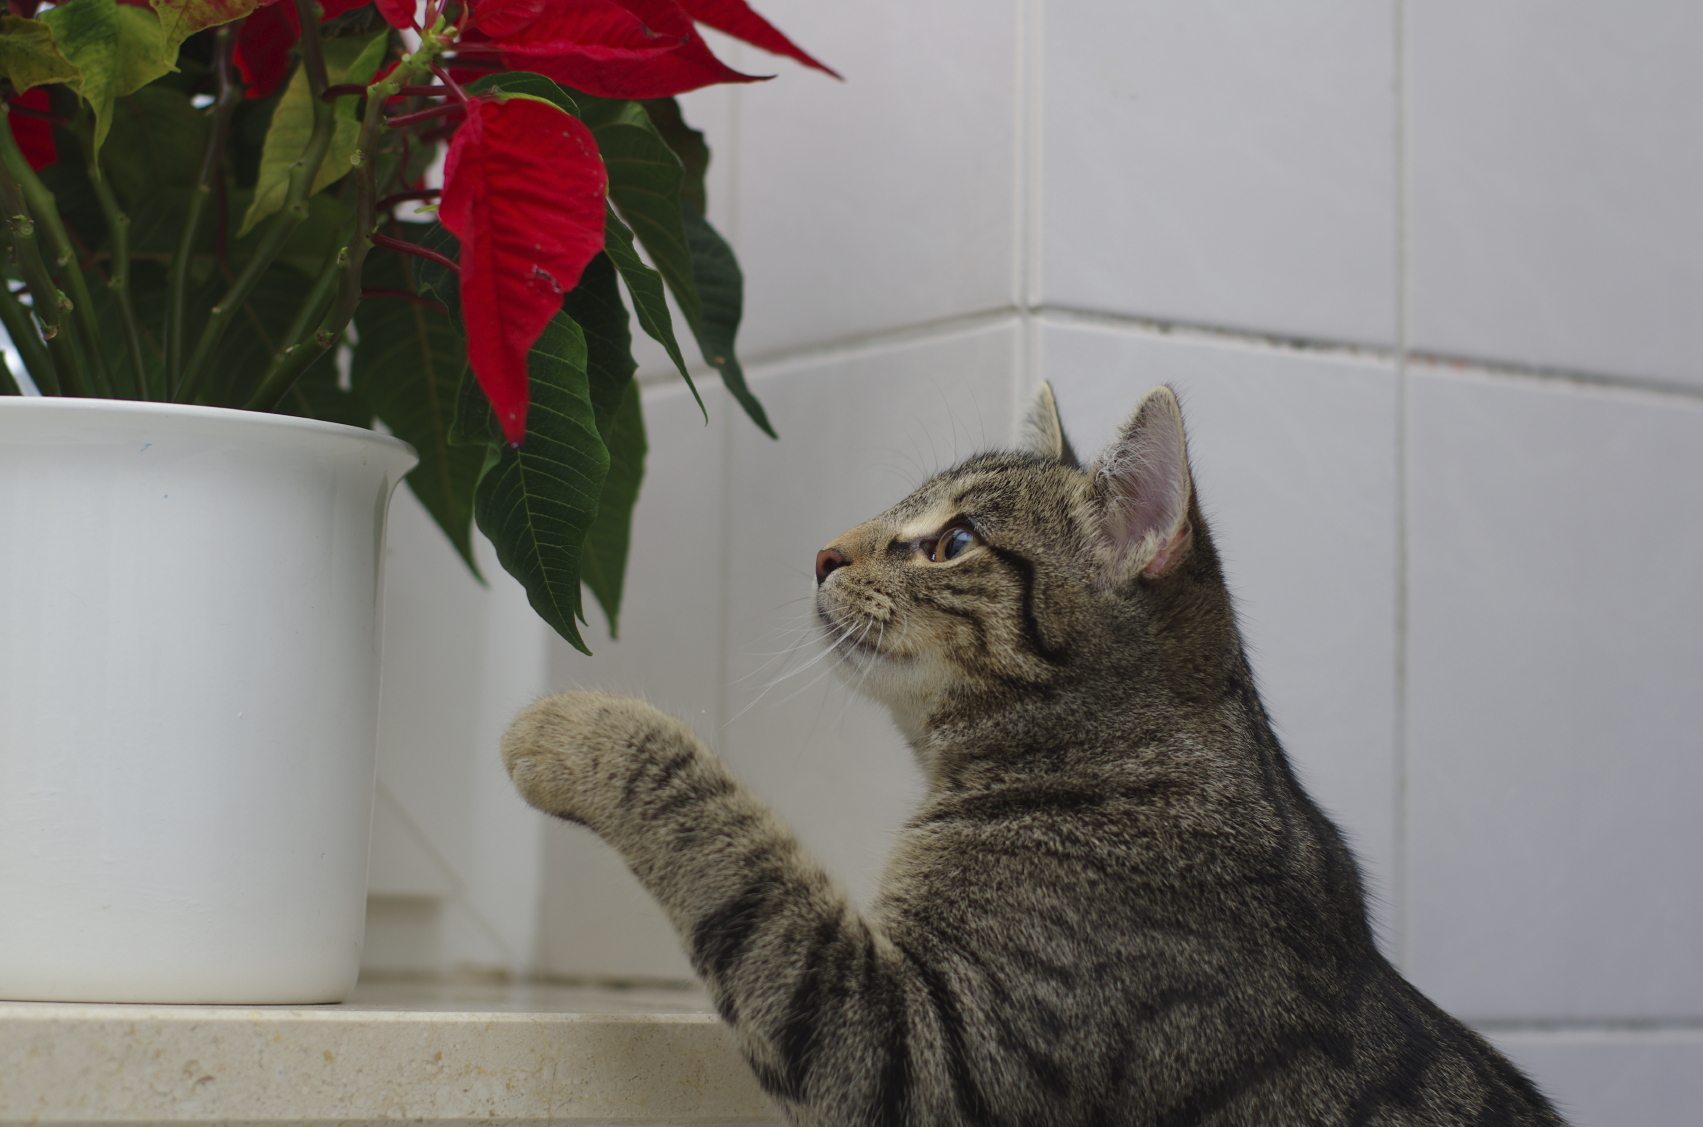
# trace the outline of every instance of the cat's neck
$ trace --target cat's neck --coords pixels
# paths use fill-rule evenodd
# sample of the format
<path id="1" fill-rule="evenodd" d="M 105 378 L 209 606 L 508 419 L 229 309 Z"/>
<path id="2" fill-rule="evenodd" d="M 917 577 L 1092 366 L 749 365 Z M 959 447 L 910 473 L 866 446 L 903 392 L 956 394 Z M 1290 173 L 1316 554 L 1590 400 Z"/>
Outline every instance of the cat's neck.
<path id="1" fill-rule="evenodd" d="M 1032 693 L 969 694 L 924 705 L 887 704 L 898 728 L 934 787 L 991 785 L 1096 765 L 1126 777 L 1146 772 L 1174 774 L 1185 758 L 1207 768 L 1249 763 L 1259 758 L 1257 749 L 1277 742 L 1238 644 L 1208 668 L 1196 665 L 1184 678 L 1157 675 L 1152 664 L 1099 662 L 1093 676 L 1065 681 Z"/>

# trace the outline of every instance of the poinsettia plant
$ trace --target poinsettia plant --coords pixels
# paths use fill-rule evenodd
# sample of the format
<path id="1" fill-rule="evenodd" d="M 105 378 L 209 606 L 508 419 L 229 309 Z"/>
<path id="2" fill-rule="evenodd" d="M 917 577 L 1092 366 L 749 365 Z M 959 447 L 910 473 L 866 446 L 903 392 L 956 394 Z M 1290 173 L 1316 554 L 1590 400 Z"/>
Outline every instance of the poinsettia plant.
<path id="1" fill-rule="evenodd" d="M 646 454 L 630 316 L 692 384 L 667 294 L 708 364 L 759 428 L 774 433 L 745 381 L 733 344 L 742 309 L 742 276 L 729 246 L 705 219 L 706 144 L 684 121 L 674 96 L 709 84 L 757 81 L 718 60 L 697 29 L 701 24 L 832 74 L 740 0 L 64 0 L 8 0 L 0 22 L 0 199 L 5 253 L 0 322 L 24 370 L 0 366 L 0 393 L 91 396 L 271 410 L 362 426 L 378 424 L 414 445 L 422 459 L 408 484 L 471 568 L 475 523 L 548 623 L 582 650 L 583 581 L 616 626 L 632 510 Z"/>

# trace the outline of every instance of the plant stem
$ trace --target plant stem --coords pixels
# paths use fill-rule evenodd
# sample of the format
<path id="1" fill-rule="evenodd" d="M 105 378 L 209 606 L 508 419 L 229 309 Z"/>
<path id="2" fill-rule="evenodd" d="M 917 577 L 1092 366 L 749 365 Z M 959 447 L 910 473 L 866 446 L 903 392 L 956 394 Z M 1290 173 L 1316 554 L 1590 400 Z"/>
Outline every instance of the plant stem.
<path id="1" fill-rule="evenodd" d="M 0 324 L 18 351 L 37 389 L 45 395 L 60 395 L 60 387 L 54 363 L 43 341 L 25 308 L 9 288 L 0 285 Z"/>
<path id="2" fill-rule="evenodd" d="M 442 188 L 426 188 L 395 193 L 388 195 L 377 201 L 376 207 L 380 210 L 386 210 L 396 204 L 411 201 L 421 201 L 435 199 L 441 195 Z"/>
<path id="3" fill-rule="evenodd" d="M 243 97 L 234 80 L 232 57 L 234 40 L 230 25 L 217 28 L 214 51 L 218 86 L 207 143 L 195 186 L 191 193 L 184 225 L 169 274 L 171 291 L 165 332 L 165 359 L 160 387 L 155 388 L 158 399 L 170 398 L 181 380 L 190 264 L 205 208 L 223 174 L 223 154 L 232 116 Z"/>
<path id="4" fill-rule="evenodd" d="M 450 94 L 461 106 L 467 106 L 471 101 L 465 91 L 449 72 L 446 68 L 434 62 L 431 66 L 431 71 L 447 89 Z"/>
<path id="5" fill-rule="evenodd" d="M 47 235 L 53 258 L 71 292 L 71 310 L 84 335 L 90 361 L 88 371 L 95 394 L 111 398 L 112 390 L 101 348 L 98 316 L 78 262 L 75 248 L 61 221 L 53 194 L 35 173 L 19 148 L 8 126 L 0 134 L 0 162 L 11 188 L 21 192 L 37 226 Z"/>
<path id="6" fill-rule="evenodd" d="M 441 300 L 406 289 L 394 288 L 371 288 L 362 290 L 362 299 L 379 298 L 404 300 L 416 305 L 429 306 L 447 313 L 448 309 Z"/>
<path id="7" fill-rule="evenodd" d="M 374 234 L 371 238 L 373 245 L 382 247 L 433 262 L 448 269 L 452 272 L 459 273 L 458 264 L 446 256 L 414 243 L 394 237 Z"/>
<path id="8" fill-rule="evenodd" d="M 331 342 L 320 343 L 317 332 L 311 339 L 306 335 L 314 320 L 321 315 L 338 281 L 349 250 L 345 246 L 334 256 L 317 278 L 284 336 L 286 344 L 274 354 L 272 361 L 245 407 L 252 410 L 272 410 L 281 402 L 305 370 L 329 347 Z"/>
<path id="9" fill-rule="evenodd" d="M 424 121 L 446 117 L 455 113 L 464 112 L 464 103 L 447 102 L 417 111 L 392 116 L 387 119 L 387 124 L 394 128 L 398 128 Z"/>
<path id="10" fill-rule="evenodd" d="M 440 96 L 447 95 L 451 92 L 447 87 L 436 85 L 404 85 L 393 96 Z M 330 85 L 321 97 L 332 98 L 363 95 L 367 93 L 368 86 L 356 83 Z"/>
<path id="11" fill-rule="evenodd" d="M 147 372 L 140 335 L 131 298 L 129 240 L 130 219 L 120 208 L 108 182 L 101 176 L 98 166 L 98 158 L 93 148 L 92 133 L 85 127 L 80 132 L 90 172 L 90 182 L 107 222 L 112 250 L 111 269 L 108 286 L 118 305 L 125 335 L 133 378 L 131 393 L 141 399 L 148 399 Z"/>
<path id="12" fill-rule="evenodd" d="M 21 396 L 22 392 L 21 386 L 5 361 L 4 357 L 0 355 L 0 396 Z"/>
<path id="13" fill-rule="evenodd" d="M 192 400 L 230 320 L 271 265 L 290 234 L 307 215 L 307 202 L 313 182 L 331 146 L 336 114 L 333 105 L 321 97 L 328 85 L 324 58 L 317 32 L 316 6 L 312 0 L 294 0 L 305 32 L 301 40 L 304 67 L 310 87 L 313 124 L 306 150 L 291 169 L 284 207 L 271 222 L 254 254 L 223 297 L 210 310 L 208 319 L 173 399 L 179 403 Z"/>
<path id="14" fill-rule="evenodd" d="M 342 278 L 337 297 L 310 340 L 295 339 L 278 353 L 247 406 L 251 409 L 270 410 L 287 394 L 300 376 L 323 351 L 342 340 L 362 295 L 361 280 L 367 254 L 374 242 L 385 237 L 372 234 L 377 223 L 376 151 L 381 128 L 385 125 L 385 105 L 416 75 L 431 67 L 433 59 L 445 46 L 433 33 L 426 34 L 418 51 L 404 57 L 385 79 L 370 86 L 353 162 L 356 185 L 356 211 L 353 235 L 337 259 Z"/>
<path id="15" fill-rule="evenodd" d="M 82 359 L 70 334 L 66 332 L 65 315 L 70 303 L 54 282 L 38 245 L 35 224 L 10 161 L 0 160 L 0 209 L 3 213 L 21 277 L 31 295 L 33 313 L 42 330 L 40 335 L 53 357 L 56 372 L 62 379 L 65 393 L 82 395 Z M 17 149 L 0 102 L 0 149 Z"/>

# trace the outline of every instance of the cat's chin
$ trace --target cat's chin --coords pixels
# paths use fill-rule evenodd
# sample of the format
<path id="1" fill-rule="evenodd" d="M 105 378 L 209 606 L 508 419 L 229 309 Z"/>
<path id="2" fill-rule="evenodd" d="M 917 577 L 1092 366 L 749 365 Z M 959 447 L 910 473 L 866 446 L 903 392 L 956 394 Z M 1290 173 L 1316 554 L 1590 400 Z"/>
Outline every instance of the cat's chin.
<path id="1" fill-rule="evenodd" d="M 903 730 L 912 727 L 905 718 L 927 716 L 930 702 L 937 687 L 926 659 L 860 648 L 837 652 L 834 661 L 835 675 L 856 694 L 889 708 Z"/>

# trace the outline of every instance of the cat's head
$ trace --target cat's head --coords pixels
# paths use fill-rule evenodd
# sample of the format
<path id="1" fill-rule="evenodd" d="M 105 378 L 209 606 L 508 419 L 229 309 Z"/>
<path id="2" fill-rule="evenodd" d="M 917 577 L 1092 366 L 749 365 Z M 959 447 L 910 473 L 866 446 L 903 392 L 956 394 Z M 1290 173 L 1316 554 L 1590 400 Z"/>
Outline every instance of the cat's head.
<path id="1" fill-rule="evenodd" d="M 1163 385 L 1147 394 L 1106 450 L 1088 465 L 1079 462 L 1063 432 L 1051 387 L 1042 384 L 1018 430 L 1013 450 L 978 455 L 930 479 L 891 509 L 835 538 L 816 557 L 816 609 L 844 675 L 862 691 L 891 706 L 899 717 L 925 718 L 947 696 L 977 699 L 1041 689 L 1080 674 L 1085 663 L 1103 664 L 1137 645 L 1181 587 L 1222 588 L 1194 497 L 1181 410 L 1173 392 Z"/>

